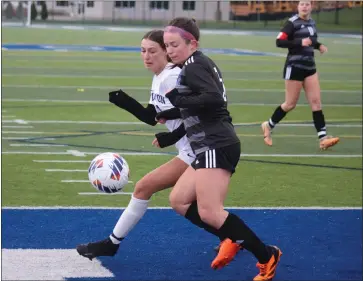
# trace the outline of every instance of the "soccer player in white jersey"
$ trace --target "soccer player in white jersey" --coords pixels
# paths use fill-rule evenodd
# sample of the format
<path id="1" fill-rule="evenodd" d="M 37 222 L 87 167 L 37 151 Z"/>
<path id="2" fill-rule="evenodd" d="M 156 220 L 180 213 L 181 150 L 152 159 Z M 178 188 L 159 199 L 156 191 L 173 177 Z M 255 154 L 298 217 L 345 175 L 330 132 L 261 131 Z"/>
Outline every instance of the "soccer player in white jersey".
<path id="1" fill-rule="evenodd" d="M 134 99 L 121 90 L 115 91 L 109 93 L 109 100 L 117 106 L 126 110 L 131 113 L 143 122 L 153 126 L 159 122 L 165 124 L 169 132 L 158 133 L 153 143 L 154 146 L 161 147 L 165 147 L 174 144 L 179 152 L 178 155 L 168 162 L 145 175 L 142 179 L 137 182 L 131 199 L 127 207 L 122 213 L 110 236 L 106 239 L 91 243 L 78 245 L 77 250 L 79 254 L 90 259 L 100 256 L 113 256 L 117 253 L 120 243 L 136 225 L 146 212 L 150 198 L 154 193 L 174 186 L 177 181 L 184 172 L 195 159 L 194 154 L 186 137 L 183 123 L 180 117 L 180 110 L 173 106 L 165 95 L 169 90 L 175 87 L 181 68 L 170 63 L 168 58 L 163 40 L 163 30 L 154 30 L 145 34 L 141 43 L 141 54 L 145 67 L 155 73 L 152 83 L 150 102 L 146 108 Z"/>

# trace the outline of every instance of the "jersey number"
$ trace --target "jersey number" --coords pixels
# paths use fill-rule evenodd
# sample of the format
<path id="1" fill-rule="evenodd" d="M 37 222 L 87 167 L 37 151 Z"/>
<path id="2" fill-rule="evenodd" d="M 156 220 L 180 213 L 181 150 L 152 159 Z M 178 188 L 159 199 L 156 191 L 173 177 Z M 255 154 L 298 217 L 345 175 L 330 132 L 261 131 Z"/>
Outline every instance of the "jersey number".
<path id="1" fill-rule="evenodd" d="M 218 71 L 216 67 L 214 67 L 214 71 L 215 71 L 218 77 L 220 82 L 222 83 L 223 89 L 223 100 L 226 101 L 227 101 L 225 86 L 221 77 L 220 76 Z"/>
<path id="2" fill-rule="evenodd" d="M 314 29 L 312 27 L 308 27 L 309 32 L 312 37 L 314 34 Z"/>

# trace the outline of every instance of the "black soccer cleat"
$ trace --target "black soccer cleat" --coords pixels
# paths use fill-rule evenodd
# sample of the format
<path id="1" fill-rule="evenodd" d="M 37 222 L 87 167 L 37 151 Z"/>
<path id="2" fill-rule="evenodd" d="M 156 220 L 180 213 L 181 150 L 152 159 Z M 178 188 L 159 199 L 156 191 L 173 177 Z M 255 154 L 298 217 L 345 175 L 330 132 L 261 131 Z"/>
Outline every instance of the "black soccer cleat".
<path id="1" fill-rule="evenodd" d="M 111 238 L 107 238 L 107 239 L 91 243 L 85 244 L 81 244 L 76 247 L 77 252 L 81 255 L 91 260 L 96 257 L 101 256 L 113 256 L 117 253 L 119 246 L 119 244 L 115 244 L 109 239 Z"/>

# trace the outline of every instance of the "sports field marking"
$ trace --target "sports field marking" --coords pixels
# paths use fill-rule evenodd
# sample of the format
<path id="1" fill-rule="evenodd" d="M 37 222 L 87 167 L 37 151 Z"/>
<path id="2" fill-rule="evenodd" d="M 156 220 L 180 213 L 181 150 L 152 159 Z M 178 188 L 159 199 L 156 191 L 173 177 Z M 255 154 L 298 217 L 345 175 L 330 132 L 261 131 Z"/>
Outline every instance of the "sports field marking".
<path id="1" fill-rule="evenodd" d="M 2 128 L 11 128 L 20 129 L 33 128 L 33 126 L 10 126 L 4 125 L 6 126 L 2 126 Z"/>
<path id="2" fill-rule="evenodd" d="M 30 134 L 45 134 L 48 132 L 42 132 L 26 131 L 2 131 L 3 134 L 25 134 L 23 133 Z"/>
<path id="3" fill-rule="evenodd" d="M 109 101 L 95 100 L 62 100 L 42 99 L 3 99 L 3 101 L 14 102 L 42 102 L 63 103 L 92 103 L 109 104 Z M 255 103 L 229 102 L 229 105 L 251 106 L 277 106 L 281 104 L 273 103 Z M 324 104 L 324 106 L 329 107 L 362 107 L 362 104 Z M 311 106 L 308 104 L 298 104 L 297 107 L 304 106 Z M 145 104 L 149 103 L 148 102 L 148 101 L 140 101 L 140 103 Z"/>
<path id="4" fill-rule="evenodd" d="M 142 125 L 149 126 L 142 122 L 133 122 L 99 121 L 86 121 L 64 120 L 30 120 L 26 123 L 37 124 L 91 124 L 114 125 Z M 279 126 L 293 126 L 291 127 L 300 126 L 305 126 L 309 127 L 314 125 L 312 124 L 301 124 L 307 122 L 311 123 L 311 120 L 290 120 L 283 123 L 279 124 Z M 327 122 L 362 122 L 362 119 L 328 119 Z M 247 126 L 260 125 L 264 120 L 260 121 L 243 123 L 234 123 L 235 126 Z M 351 127 L 349 126 L 358 127 L 363 125 L 359 124 L 330 124 L 327 126 L 344 127 Z M 3 120 L 2 123 L 14 123 L 14 121 L 10 120 Z M 56 132 L 60 134 L 64 132 Z M 53 133 L 55 132 L 50 132 Z"/>
<path id="5" fill-rule="evenodd" d="M 64 71 L 65 69 L 64 67 L 32 66 L 3 66 L 3 71 L 12 70 L 18 71 L 19 70 L 32 70 L 36 69 L 43 70 L 47 72 L 51 69 L 52 70 L 59 70 Z M 247 73 L 251 74 L 270 73 L 276 73 L 276 70 L 241 70 L 235 69 L 237 70 L 229 70 L 223 71 L 224 74 L 229 73 Z M 47 59 L 57 57 L 57 54 L 49 55 L 48 56 L 40 55 L 34 56 L 34 54 L 30 55 L 29 53 L 25 58 L 34 57 L 37 59 Z M 130 57 L 114 56 L 106 56 L 105 60 L 125 59 L 130 60 Z M 71 67 L 67 67 L 67 70 L 84 70 L 84 66 L 72 65 Z M 120 67 L 107 67 L 107 71 L 120 71 Z M 130 69 L 140 71 L 140 66 L 136 65 L 137 66 L 128 66 L 128 70 Z M 94 58 L 89 56 L 80 56 L 68 54 L 67 57 Z M 100 71 L 100 68 L 92 67 L 87 67 L 87 71 Z M 339 75 L 342 73 L 339 71 L 328 71 L 330 72 L 325 71 L 325 73 L 330 74 L 335 74 Z M 20 58 L 22 56 L 20 55 L 7 54 L 4 56 Z M 356 71 L 344 71 L 344 74 L 356 74 Z M 252 60 L 243 59 L 241 63 Z M 228 60 L 218 60 L 221 61 L 230 61 Z M 263 61 L 260 57 L 259 61 Z M 59 56 L 63 58 L 65 56 Z"/>
<path id="6" fill-rule="evenodd" d="M 339 211 L 352 210 L 362 210 L 362 207 L 350 206 L 340 206 L 338 207 L 324 206 L 267 206 L 255 207 L 257 206 L 246 206 L 242 207 L 238 206 L 231 206 L 229 207 L 225 207 L 226 209 L 245 210 L 335 210 Z M 123 210 L 127 207 L 110 207 L 96 206 L 98 207 L 92 206 L 3 206 L 2 209 L 13 210 L 56 210 L 60 209 L 67 210 L 87 210 L 91 209 L 96 210 Z M 173 209 L 169 206 L 159 206 L 155 207 L 148 207 L 148 209 L 165 210 Z"/>
<path id="7" fill-rule="evenodd" d="M 1 113 L 7 113 L 7 111 L 5 110 L 1 110 Z"/>
<path id="8" fill-rule="evenodd" d="M 21 119 L 17 119 L 13 121 L 16 123 L 19 124 L 28 124 L 27 121 Z"/>
<path id="9" fill-rule="evenodd" d="M 91 160 L 33 160 L 33 162 L 40 163 L 90 163 Z"/>
<path id="10" fill-rule="evenodd" d="M 116 86 L 101 86 L 103 85 L 95 86 L 87 86 L 81 85 L 71 86 L 49 85 L 28 85 L 12 84 L 8 84 L 6 85 L 2 85 L 3 88 L 41 88 L 52 89 L 56 88 L 63 89 L 76 89 L 80 88 L 87 89 L 114 89 L 118 87 Z M 284 89 L 258 89 L 254 88 L 250 89 L 246 88 L 240 89 L 242 88 L 228 88 L 228 91 L 239 92 L 242 90 L 245 92 L 273 92 L 284 93 Z M 361 94 L 363 90 L 321 90 L 321 92 L 334 93 L 356 94 L 357 93 Z M 150 90 L 150 87 L 123 87 L 123 90 Z"/>
<path id="11" fill-rule="evenodd" d="M 83 78 L 98 79 L 96 78 L 105 79 L 115 79 L 120 78 L 118 79 L 126 78 L 130 78 L 151 77 L 148 75 L 82 75 L 76 74 L 72 75 L 66 74 L 32 74 L 28 73 L 30 74 L 2 74 L 3 77 L 34 77 L 57 78 Z M 227 81 L 229 80 L 242 81 L 281 81 L 281 79 L 279 78 L 272 79 L 260 78 L 228 78 L 228 77 L 223 79 L 223 80 Z M 335 83 L 341 83 L 342 80 L 336 79 L 334 80 L 324 79 L 324 82 Z M 343 79 L 343 81 L 348 81 L 351 83 L 360 83 L 363 81 L 360 79 L 358 80 L 354 79 L 356 80 Z"/>
<path id="12" fill-rule="evenodd" d="M 71 154 L 71 155 L 79 157 L 83 157 L 86 156 L 85 153 L 81 152 L 77 150 L 67 150 L 67 153 Z"/>
<path id="13" fill-rule="evenodd" d="M 32 144 L 26 143 L 28 144 L 10 144 L 10 146 L 15 147 L 64 147 L 68 145 L 60 144 Z"/>
<path id="14" fill-rule="evenodd" d="M 2 118 L 13 118 L 17 116 L 11 115 L 2 115 Z"/>
<path id="15" fill-rule="evenodd" d="M 94 195 L 98 196 L 99 195 L 104 196 L 104 195 L 108 196 L 123 195 L 131 195 L 134 193 L 130 192 L 122 192 L 110 193 L 94 192 L 79 192 L 78 195 Z"/>
<path id="16" fill-rule="evenodd" d="M 34 137 L 2 137 L 3 140 L 25 140 L 33 138 Z"/>
<path id="17" fill-rule="evenodd" d="M 323 151 L 322 154 L 241 154 L 240 157 L 280 157 L 313 158 L 362 158 L 362 154 L 323 154 Z M 37 151 L 39 152 L 31 151 L 1 151 L 2 154 L 19 154 L 42 155 L 73 155 L 68 152 L 51 152 Z M 168 153 L 146 152 L 124 152 L 115 152 L 121 155 L 142 156 L 175 156 L 175 153 Z M 86 155 L 97 155 L 105 152 L 80 152 Z"/>
<path id="18" fill-rule="evenodd" d="M 61 180 L 62 183 L 89 183 L 89 180 Z M 134 182 L 132 181 L 128 181 L 128 183 L 132 184 Z"/>
<path id="19" fill-rule="evenodd" d="M 71 169 L 70 169 L 45 169 L 46 172 L 88 172 L 88 170 Z"/>

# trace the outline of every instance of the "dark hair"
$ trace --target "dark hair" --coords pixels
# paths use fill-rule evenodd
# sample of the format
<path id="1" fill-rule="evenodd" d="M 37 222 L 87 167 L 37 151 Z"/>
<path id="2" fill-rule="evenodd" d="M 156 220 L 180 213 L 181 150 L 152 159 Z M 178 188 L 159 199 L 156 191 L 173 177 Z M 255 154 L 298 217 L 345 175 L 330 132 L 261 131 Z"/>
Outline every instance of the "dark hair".
<path id="1" fill-rule="evenodd" d="M 151 30 L 144 35 L 142 39 L 145 39 L 150 40 L 159 44 L 159 45 L 164 51 L 166 50 L 166 46 L 165 46 L 163 37 L 164 33 L 164 31 L 162 30 Z M 171 62 L 171 60 L 168 55 L 167 57 L 167 61 L 170 62 Z"/>
<path id="2" fill-rule="evenodd" d="M 170 26 L 174 26 L 185 30 L 193 35 L 197 41 L 199 41 L 200 35 L 199 27 L 198 27 L 195 19 L 191 18 L 181 17 L 177 17 L 170 21 L 168 25 Z"/>

